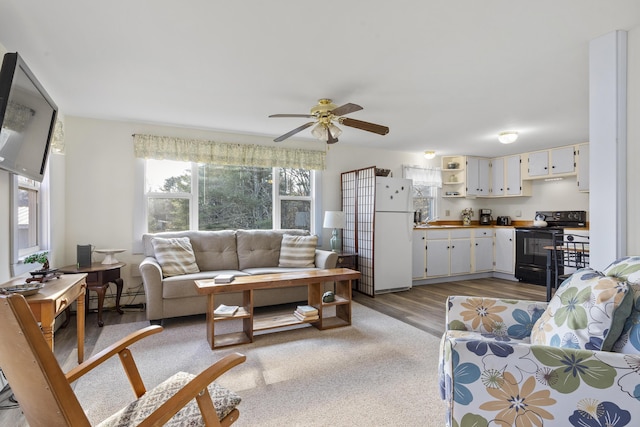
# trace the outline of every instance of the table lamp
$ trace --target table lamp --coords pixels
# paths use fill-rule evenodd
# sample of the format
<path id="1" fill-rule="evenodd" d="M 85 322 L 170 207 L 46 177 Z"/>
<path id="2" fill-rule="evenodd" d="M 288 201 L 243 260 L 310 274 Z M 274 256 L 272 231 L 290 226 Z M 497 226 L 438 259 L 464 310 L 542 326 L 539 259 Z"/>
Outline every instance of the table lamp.
<path id="1" fill-rule="evenodd" d="M 330 240 L 330 247 L 333 252 L 337 252 L 341 251 L 342 247 L 342 242 L 338 234 L 338 229 L 344 229 L 346 225 L 346 218 L 344 212 L 340 211 L 325 211 L 324 219 L 323 228 L 333 228 L 332 237 Z"/>

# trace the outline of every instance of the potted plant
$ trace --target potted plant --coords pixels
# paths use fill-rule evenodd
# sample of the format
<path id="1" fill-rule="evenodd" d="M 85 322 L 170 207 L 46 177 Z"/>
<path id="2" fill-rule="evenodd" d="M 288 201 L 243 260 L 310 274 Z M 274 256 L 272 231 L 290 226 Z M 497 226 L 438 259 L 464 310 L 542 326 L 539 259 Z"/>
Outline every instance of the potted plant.
<path id="1" fill-rule="evenodd" d="M 36 253 L 29 256 L 25 258 L 23 262 L 26 264 L 33 263 L 38 263 L 42 264 L 42 266 L 41 271 L 45 271 L 49 270 L 50 267 L 48 257 L 48 252 L 44 252 Z"/>

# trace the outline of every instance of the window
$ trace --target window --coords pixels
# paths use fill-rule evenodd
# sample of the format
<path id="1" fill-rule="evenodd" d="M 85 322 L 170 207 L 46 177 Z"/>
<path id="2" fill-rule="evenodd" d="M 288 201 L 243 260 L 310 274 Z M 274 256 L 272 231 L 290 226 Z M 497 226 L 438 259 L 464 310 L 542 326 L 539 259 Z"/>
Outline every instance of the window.
<path id="1" fill-rule="evenodd" d="M 439 190 L 442 186 L 441 170 L 438 168 L 424 168 L 417 166 L 411 166 L 403 165 L 403 177 L 413 180 L 413 203 L 415 211 L 420 211 L 424 221 L 429 220 L 434 220 L 438 218 L 438 196 Z"/>
<path id="2" fill-rule="evenodd" d="M 18 175 L 17 208 L 17 234 L 15 237 L 20 258 L 36 252 L 40 249 L 39 223 L 39 197 L 40 183 Z"/>
<path id="3" fill-rule="evenodd" d="M 33 269 L 33 265 L 26 265 L 21 263 L 22 259 L 31 254 L 48 249 L 48 238 L 46 218 L 47 193 L 46 188 L 48 180 L 47 175 L 42 184 L 31 179 L 17 175 L 12 174 L 11 195 L 11 214 L 12 218 L 11 239 L 11 275 L 16 276 Z"/>
<path id="4" fill-rule="evenodd" d="M 144 193 L 147 232 L 175 231 L 193 229 L 204 230 L 292 228 L 314 230 L 314 174 L 311 170 L 218 165 L 151 159 L 145 160 Z"/>

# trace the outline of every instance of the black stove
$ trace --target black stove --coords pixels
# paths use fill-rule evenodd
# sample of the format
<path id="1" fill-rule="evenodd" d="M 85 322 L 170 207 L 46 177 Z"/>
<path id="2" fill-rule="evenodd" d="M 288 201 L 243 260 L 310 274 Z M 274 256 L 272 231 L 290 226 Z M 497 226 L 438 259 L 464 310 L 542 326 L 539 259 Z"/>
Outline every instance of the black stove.
<path id="1" fill-rule="evenodd" d="M 548 224 L 544 227 L 526 226 L 516 228 L 516 254 L 515 277 L 520 281 L 542 285 L 546 285 L 546 267 L 548 250 L 543 247 L 552 245 L 558 235 L 562 235 L 564 228 L 576 228 L 587 227 L 586 211 L 536 211 L 535 220 L 544 221 Z"/>
<path id="2" fill-rule="evenodd" d="M 540 227 L 528 226 L 516 227 L 516 229 L 538 229 L 549 228 L 547 229 L 577 228 L 586 227 L 587 219 L 587 215 L 586 211 L 536 211 L 535 219 L 545 221 L 548 225 L 545 227 Z"/>

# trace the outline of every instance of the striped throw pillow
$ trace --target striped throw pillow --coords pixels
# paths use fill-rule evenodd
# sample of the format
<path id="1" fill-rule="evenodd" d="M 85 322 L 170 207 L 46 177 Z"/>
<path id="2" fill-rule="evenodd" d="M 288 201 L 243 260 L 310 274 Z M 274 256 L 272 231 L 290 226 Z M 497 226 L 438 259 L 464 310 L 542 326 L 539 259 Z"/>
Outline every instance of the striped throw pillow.
<path id="1" fill-rule="evenodd" d="M 164 277 L 167 277 L 200 272 L 199 268 L 197 264 L 189 237 L 173 238 L 162 238 L 154 237 L 152 240 L 155 256 L 161 266 Z"/>
<path id="2" fill-rule="evenodd" d="M 284 234 L 282 240 L 279 261 L 279 267 L 315 267 L 315 250 L 317 245 L 318 237 L 314 235 L 312 236 L 300 236 Z"/>

